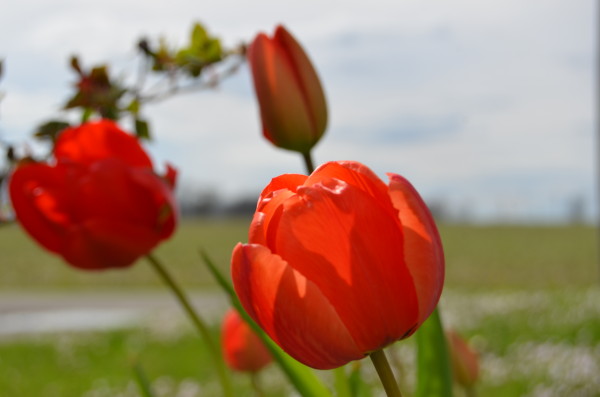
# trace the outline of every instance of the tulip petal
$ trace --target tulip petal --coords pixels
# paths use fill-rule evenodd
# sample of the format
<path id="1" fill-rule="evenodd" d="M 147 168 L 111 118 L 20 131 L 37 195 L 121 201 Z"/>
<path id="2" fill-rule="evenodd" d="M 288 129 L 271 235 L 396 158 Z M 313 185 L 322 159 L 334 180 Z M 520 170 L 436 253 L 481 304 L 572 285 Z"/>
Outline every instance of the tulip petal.
<path id="1" fill-rule="evenodd" d="M 338 367 L 350 361 L 362 358 L 364 354 L 357 347 L 353 339 L 339 317 L 334 307 L 315 285 L 289 266 L 280 256 L 272 254 L 268 248 L 254 244 L 238 244 L 233 251 L 232 262 L 232 278 L 237 295 L 248 314 L 264 329 L 267 334 L 289 354 L 300 362 L 317 369 L 328 369 Z"/>
<path id="2" fill-rule="evenodd" d="M 277 43 L 285 50 L 285 54 L 290 58 L 289 62 L 298 81 L 302 82 L 300 85 L 305 102 L 310 110 L 309 112 L 314 131 L 325 131 L 327 122 L 327 105 L 325 99 L 325 95 L 318 75 L 312 63 L 303 48 L 297 41 L 284 27 L 280 25 L 276 29 L 272 39 Z"/>
<path id="3" fill-rule="evenodd" d="M 404 262 L 403 236 L 397 220 L 389 215 L 369 194 L 354 186 L 334 178 L 308 187 L 299 188 L 297 196 L 292 197 L 285 202 L 283 212 L 278 223 L 271 222 L 269 227 L 277 230 L 276 243 L 269 246 L 272 251 L 284 258 L 295 271 L 312 281 L 334 307 L 362 352 L 369 352 L 379 349 L 411 332 L 417 324 L 418 306 L 412 278 Z"/>
<path id="4" fill-rule="evenodd" d="M 249 232 L 249 242 L 257 244 L 268 245 L 266 232 L 269 224 L 274 215 L 278 213 L 278 209 L 281 203 L 294 194 L 298 186 L 301 186 L 307 178 L 307 176 L 298 174 L 285 174 L 273 179 L 262 191 L 257 206 L 257 211 L 254 216 Z"/>
<path id="5" fill-rule="evenodd" d="M 263 343 L 246 322 L 243 320 L 235 309 L 229 309 L 223 320 L 222 331 L 222 349 L 225 361 L 232 368 L 236 370 L 254 372 L 258 371 L 264 367 L 272 361 L 272 357 Z"/>
<path id="6" fill-rule="evenodd" d="M 414 280 L 418 296 L 419 308 L 419 325 L 427 318 L 435 308 L 440 298 L 444 280 L 444 258 L 441 240 L 433 218 L 426 205 L 414 187 L 406 179 L 399 175 L 390 173 L 390 196 L 394 205 L 398 210 L 404 233 L 406 251 L 405 256 L 406 265 L 410 271 Z"/>
<path id="7" fill-rule="evenodd" d="M 64 176 L 64 168 L 51 167 L 44 164 L 33 163 L 19 166 L 13 173 L 10 180 L 9 191 L 12 204 L 21 226 L 38 242 L 45 248 L 56 253 L 60 252 L 65 240 L 66 229 L 70 223 L 71 219 L 70 209 L 72 202 L 68 193 L 70 188 L 66 183 Z"/>
<path id="8" fill-rule="evenodd" d="M 45 248 L 62 256 L 72 265 L 79 268 L 90 269 L 128 266 L 174 232 L 175 224 L 175 212 L 172 195 L 166 183 L 147 169 L 132 168 L 115 158 L 96 163 L 90 167 L 71 165 L 58 165 L 53 167 L 43 164 L 28 164 L 18 167 L 11 177 L 10 188 L 11 199 L 20 224 L 29 234 Z"/>
<path id="9" fill-rule="evenodd" d="M 89 165 L 96 161 L 111 158 L 117 158 L 134 167 L 152 167 L 151 161 L 135 137 L 122 131 L 116 123 L 110 120 L 103 120 L 95 122 L 90 122 L 77 127 L 68 128 L 59 135 L 55 145 L 54 154 L 58 162 L 73 162 Z"/>
<path id="10" fill-rule="evenodd" d="M 260 195 L 259 203 L 268 198 L 276 191 L 284 189 L 296 192 L 297 187 L 303 185 L 308 178 L 306 175 L 298 174 L 284 174 L 277 177 L 273 178 L 269 184 L 263 189 Z"/>
<path id="11" fill-rule="evenodd" d="M 305 183 L 306 186 L 310 186 L 331 178 L 342 180 L 350 185 L 354 186 L 372 196 L 375 202 L 391 215 L 392 218 L 397 218 L 397 209 L 394 208 L 391 202 L 388 191 L 388 186 L 374 173 L 367 167 L 360 163 L 352 161 L 338 161 L 326 163 L 318 167 L 308 178 Z"/>
<path id="12" fill-rule="evenodd" d="M 72 183 L 78 186 L 78 199 L 76 207 L 81 218 L 86 219 L 108 219 L 140 226 L 144 226 L 149 230 L 167 237 L 173 232 L 175 225 L 175 205 L 171 190 L 165 181 L 146 168 L 132 168 L 118 159 L 107 159 L 97 162 L 91 166 L 85 177 L 76 179 Z"/>
<path id="13" fill-rule="evenodd" d="M 174 190 L 176 185 L 178 174 L 178 173 L 177 169 L 173 166 L 167 162 L 165 175 L 163 177 L 164 179 L 167 183 L 171 190 Z"/>
<path id="14" fill-rule="evenodd" d="M 454 330 L 448 330 L 446 334 L 454 377 L 457 382 L 464 387 L 472 387 L 476 382 L 479 377 L 479 361 L 477 352 Z"/>
<path id="15" fill-rule="evenodd" d="M 75 267 L 89 270 L 100 269 L 126 267 L 130 265 L 141 256 L 152 250 L 161 240 L 156 234 L 146 228 L 131 224 L 112 220 L 92 219 L 72 227 L 68 231 L 61 254 L 65 260 Z"/>
<path id="16" fill-rule="evenodd" d="M 278 146 L 291 150 L 308 151 L 318 139 L 314 138 L 314 126 L 311 120 L 310 110 L 302 94 L 301 86 L 302 82 L 298 81 L 284 49 L 277 43 L 271 40 L 265 34 L 259 34 L 249 47 L 247 54 L 253 78 L 257 98 L 259 102 L 264 136 Z"/>

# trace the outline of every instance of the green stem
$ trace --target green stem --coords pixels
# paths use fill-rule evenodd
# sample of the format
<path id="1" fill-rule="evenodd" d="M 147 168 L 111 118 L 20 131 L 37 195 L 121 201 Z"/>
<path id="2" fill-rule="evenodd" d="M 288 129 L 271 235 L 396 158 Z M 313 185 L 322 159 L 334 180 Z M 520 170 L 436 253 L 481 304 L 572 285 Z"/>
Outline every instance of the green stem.
<path id="1" fill-rule="evenodd" d="M 158 259 L 149 253 L 146 257 L 154 269 L 159 275 L 175 295 L 179 303 L 189 317 L 204 340 L 216 366 L 223 391 L 223 395 L 229 397 L 233 397 L 231 383 L 230 379 L 221 354 L 213 340 L 207 326 L 192 306 L 190 301 L 182 290 Z"/>
<path id="2" fill-rule="evenodd" d="M 312 158 L 310 150 L 308 152 L 304 153 L 302 153 L 303 158 L 306 168 L 308 175 L 309 175 L 314 171 L 314 167 Z"/>
<path id="3" fill-rule="evenodd" d="M 402 397 L 399 387 L 396 381 L 390 366 L 383 350 L 379 350 L 370 354 L 370 357 L 374 365 L 388 397 Z"/>

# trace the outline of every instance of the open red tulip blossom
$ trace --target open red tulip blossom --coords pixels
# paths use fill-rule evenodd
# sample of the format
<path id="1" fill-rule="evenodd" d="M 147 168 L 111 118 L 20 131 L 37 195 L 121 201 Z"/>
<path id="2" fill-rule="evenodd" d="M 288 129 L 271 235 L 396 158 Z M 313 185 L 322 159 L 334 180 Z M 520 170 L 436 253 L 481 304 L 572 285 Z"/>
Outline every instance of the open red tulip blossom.
<path id="1" fill-rule="evenodd" d="M 66 129 L 57 138 L 52 162 L 24 162 L 18 166 L 11 176 L 9 188 L 10 196 L 19 223 L 38 243 L 48 250 L 62 256 L 72 266 L 84 269 L 100 269 L 129 266 L 137 259 L 150 251 L 159 243 L 172 235 L 176 224 L 176 208 L 172 190 L 176 172 L 170 167 L 164 179 L 154 173 L 151 161 L 135 137 L 123 131 L 113 121 L 101 120 Z"/>
<path id="2" fill-rule="evenodd" d="M 224 318 L 222 328 L 222 348 L 225 361 L 233 370 L 248 372 L 256 372 L 260 370 L 270 363 L 272 358 L 269 352 L 260 339 L 243 319 L 242 319 L 236 309 L 229 309 Z"/>
<path id="3" fill-rule="evenodd" d="M 278 25 L 272 38 L 262 33 L 257 35 L 248 48 L 247 57 L 251 70 L 256 94 L 259 104 L 264 136 L 276 146 L 286 149 L 306 153 L 317 143 L 325 131 L 327 123 L 327 107 L 323 90 L 317 73 L 308 57 L 298 42 L 283 26 Z"/>
<path id="4" fill-rule="evenodd" d="M 249 244 L 237 244 L 232 255 L 232 276 L 236 292 L 247 312 L 283 350 L 302 363 L 317 369 L 330 369 L 361 358 L 415 332 L 436 307 L 443 286 L 444 262 L 441 241 L 432 216 L 418 193 L 408 181 L 399 175 L 388 173 L 390 180 L 388 186 L 368 168 L 359 162 L 327 162 L 309 176 L 288 174 L 274 178 L 261 194 L 249 233 Z"/>

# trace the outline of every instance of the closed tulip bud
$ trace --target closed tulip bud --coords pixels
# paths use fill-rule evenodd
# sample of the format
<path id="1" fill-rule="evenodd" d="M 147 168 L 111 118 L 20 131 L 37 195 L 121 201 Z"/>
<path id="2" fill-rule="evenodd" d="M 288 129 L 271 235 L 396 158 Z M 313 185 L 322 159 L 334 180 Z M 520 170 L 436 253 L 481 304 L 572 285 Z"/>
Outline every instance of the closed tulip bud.
<path id="1" fill-rule="evenodd" d="M 447 337 L 453 372 L 454 379 L 457 383 L 466 388 L 470 388 L 474 386 L 479 377 L 479 360 L 477 354 L 459 334 L 452 330 L 447 330 Z"/>
<path id="2" fill-rule="evenodd" d="M 274 179 L 261 193 L 249 233 L 249 244 L 237 244 L 232 255 L 232 278 L 237 295 L 248 313 L 283 350 L 302 363 L 317 369 L 331 369 L 361 358 L 415 332 L 436 307 L 442 290 L 444 275 L 444 260 L 440 238 L 432 216 L 418 193 L 406 179 L 396 174 L 389 174 L 390 181 L 387 185 L 365 166 L 358 162 L 327 162 L 309 176 L 292 174 L 282 175 Z"/>
<path id="3" fill-rule="evenodd" d="M 130 266 L 140 257 L 148 253 L 161 242 L 172 235 L 176 224 L 176 207 L 172 190 L 176 172 L 170 166 L 166 179 L 155 174 L 151 161 L 135 137 L 125 132 L 110 120 L 101 120 L 66 129 L 58 137 L 54 151 L 54 160 L 50 162 L 24 162 L 18 166 L 11 176 L 9 187 L 11 201 L 17 218 L 22 227 L 44 248 L 63 257 L 70 265 L 83 269 L 101 269 Z"/>
<path id="4" fill-rule="evenodd" d="M 317 143 L 325 131 L 327 123 L 327 109 L 324 92 L 316 71 L 308 57 L 298 42 L 283 26 L 278 26 L 272 38 L 263 33 L 259 34 L 248 47 L 247 56 L 251 70 L 256 94 L 259 104 L 264 136 L 275 145 L 285 149 L 306 153 Z"/>
<path id="5" fill-rule="evenodd" d="M 269 352 L 260 339 L 242 318 L 235 309 L 230 309 L 226 314 L 223 321 L 222 330 L 222 348 L 225 361 L 229 367 L 237 371 L 252 372 L 256 372 L 260 370 L 270 363 L 272 359 Z"/>

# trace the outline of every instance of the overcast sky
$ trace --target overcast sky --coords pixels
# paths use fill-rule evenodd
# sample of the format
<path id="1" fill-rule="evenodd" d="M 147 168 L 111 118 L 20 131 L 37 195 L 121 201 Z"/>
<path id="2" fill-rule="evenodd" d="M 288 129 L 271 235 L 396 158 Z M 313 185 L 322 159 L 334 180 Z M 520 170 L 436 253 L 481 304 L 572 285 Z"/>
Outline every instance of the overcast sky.
<path id="1" fill-rule="evenodd" d="M 34 126 L 56 115 L 69 93 L 74 76 L 67 66 L 69 56 L 78 53 L 85 67 L 109 61 L 119 73 L 135 74 L 134 45 L 141 36 L 164 37 L 172 43 L 183 44 L 193 21 L 200 21 L 229 46 L 251 39 L 258 31 L 271 32 L 277 23 L 283 23 L 304 44 L 323 80 L 330 109 L 330 126 L 314 153 L 316 163 L 345 159 L 362 161 L 383 177 L 386 171 L 406 175 L 429 201 L 445 200 L 454 214 L 465 213 L 483 220 L 500 216 L 522 220 L 564 216 L 572 199 L 582 197 L 591 212 L 594 198 L 594 62 L 595 8 L 593 0 L 387 1 L 265 1 L 103 0 L 25 0 L 12 2 L 0 12 L 0 57 L 5 59 L 5 71 L 0 88 L 6 95 L 0 104 L 0 138 L 17 145 L 28 141 Z M 262 138 L 248 70 L 244 66 L 235 77 L 229 79 L 217 90 L 181 96 L 146 109 L 157 140 L 149 146 L 158 165 L 168 160 L 180 168 L 182 184 L 194 183 L 214 188 L 227 197 L 258 192 L 273 176 L 289 172 L 304 172 L 299 155 L 275 149 Z"/>

